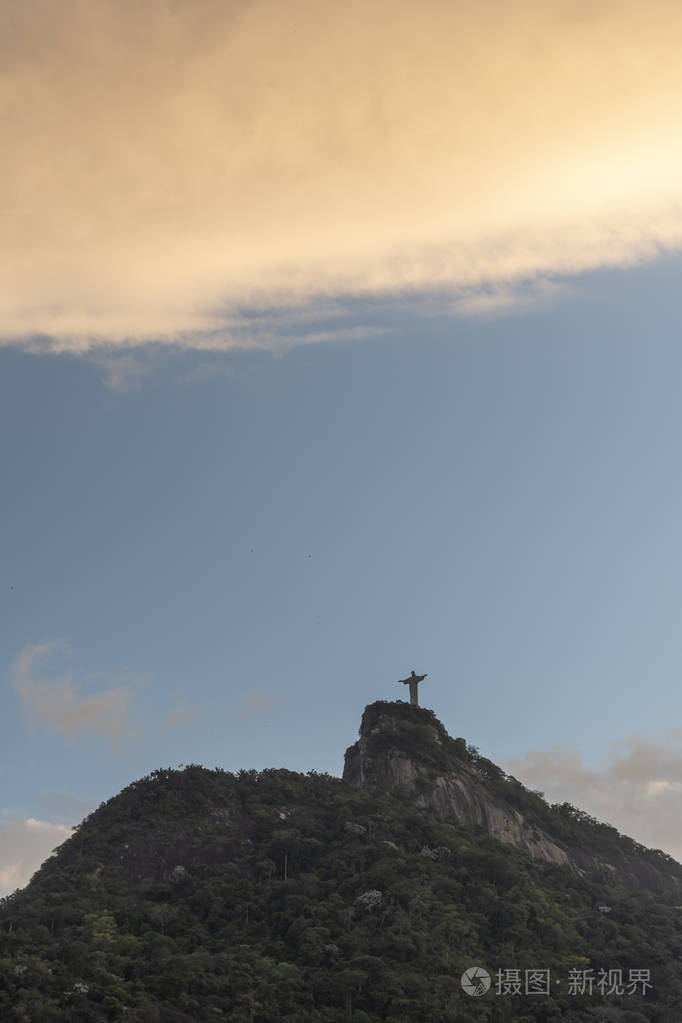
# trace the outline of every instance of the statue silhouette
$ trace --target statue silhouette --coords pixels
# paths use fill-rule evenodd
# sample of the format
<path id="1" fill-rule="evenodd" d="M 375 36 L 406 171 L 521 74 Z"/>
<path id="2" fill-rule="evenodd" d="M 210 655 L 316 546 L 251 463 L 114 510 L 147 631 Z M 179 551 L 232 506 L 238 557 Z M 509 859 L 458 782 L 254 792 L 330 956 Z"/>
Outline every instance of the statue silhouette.
<path id="1" fill-rule="evenodd" d="M 411 676 L 403 680 L 399 680 L 399 684 L 409 684 L 410 688 L 410 704 L 418 706 L 418 685 L 427 676 L 426 674 L 418 676 L 413 669 L 411 672 Z"/>

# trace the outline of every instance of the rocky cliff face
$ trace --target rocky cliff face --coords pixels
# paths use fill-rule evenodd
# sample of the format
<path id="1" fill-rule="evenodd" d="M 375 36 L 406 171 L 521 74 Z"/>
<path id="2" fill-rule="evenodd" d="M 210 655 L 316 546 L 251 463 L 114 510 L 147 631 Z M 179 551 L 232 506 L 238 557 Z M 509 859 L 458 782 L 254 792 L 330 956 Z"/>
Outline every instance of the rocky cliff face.
<path id="1" fill-rule="evenodd" d="M 537 795 L 528 791 L 514 779 L 507 778 L 495 764 L 471 752 L 463 739 L 452 739 L 432 711 L 397 701 L 372 703 L 364 711 L 359 740 L 346 751 L 343 780 L 358 788 L 401 794 L 414 801 L 417 806 L 434 808 L 442 819 L 516 847 L 536 859 L 563 866 L 574 871 L 662 892 L 682 893 L 682 866 L 664 855 L 652 853 L 604 826 L 608 840 L 603 853 L 586 825 L 571 819 L 570 826 Z M 642 850 L 644 855 L 633 854 L 633 850 Z"/>

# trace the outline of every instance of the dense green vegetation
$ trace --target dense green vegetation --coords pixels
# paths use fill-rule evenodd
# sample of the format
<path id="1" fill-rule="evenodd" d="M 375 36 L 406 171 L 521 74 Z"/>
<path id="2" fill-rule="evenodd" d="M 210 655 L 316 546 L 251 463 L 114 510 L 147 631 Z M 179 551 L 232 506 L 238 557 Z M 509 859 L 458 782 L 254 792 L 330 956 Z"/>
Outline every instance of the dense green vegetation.
<path id="1" fill-rule="evenodd" d="M 517 850 L 455 828 L 398 796 L 356 790 L 329 775 L 272 770 L 231 773 L 191 765 L 182 770 L 162 769 L 132 784 L 93 813 L 43 866 L 27 888 L 0 902 L 0 1020 L 5 1021 L 154 1021 L 180 1023 L 225 1019 L 237 1023 L 333 1023 L 351 1018 L 359 1023 L 513 1021 L 517 1023 L 610 1019 L 630 1023 L 678 1023 L 682 1009 L 681 909 L 665 896 L 623 885 L 616 876 L 610 885 L 532 860 Z M 461 740 L 450 740 L 446 752 L 481 767 L 490 784 L 500 785 L 562 826 L 572 842 L 619 844 L 622 837 L 571 808 L 552 807 L 491 766 Z M 652 989 L 646 994 L 568 994 L 570 969 L 623 970 L 650 968 Z M 551 970 L 551 995 L 496 994 L 495 970 Z M 464 994 L 459 980 L 463 970 L 482 964 L 493 975 L 493 987 L 480 999 Z M 418 732 L 414 743 L 428 749 L 428 736 Z"/>

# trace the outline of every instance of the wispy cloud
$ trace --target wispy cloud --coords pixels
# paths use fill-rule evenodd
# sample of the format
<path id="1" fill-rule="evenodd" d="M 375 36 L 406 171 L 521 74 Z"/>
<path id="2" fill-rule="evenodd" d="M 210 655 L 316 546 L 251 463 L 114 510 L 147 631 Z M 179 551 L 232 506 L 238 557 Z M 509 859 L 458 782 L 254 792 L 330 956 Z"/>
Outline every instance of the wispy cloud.
<path id="1" fill-rule="evenodd" d="M 462 312 L 518 307 L 506 287 L 517 280 L 571 275 L 597 266 L 630 264 L 682 245 L 682 70 L 679 59 L 682 7 L 664 0 L 577 4 L 572 0 L 482 0 L 478 3 L 337 0 L 147 0 L 72 0 L 68 18 L 49 0 L 23 4 L 0 0 L 1 127 L 4 141 L 0 337 L 34 351 L 124 351 L 153 340 L 209 350 L 256 344 L 276 348 L 285 340 L 280 331 L 251 323 L 243 310 L 297 306 L 342 294 L 396 294 L 419 288 L 464 288 Z M 130 386 L 137 374 L 133 363 L 113 365 L 110 386 Z"/>
<path id="2" fill-rule="evenodd" d="M 171 731 L 192 720 L 204 711 L 204 704 L 188 705 L 178 704 L 167 717 L 163 724 L 164 730 Z"/>
<path id="3" fill-rule="evenodd" d="M 505 763 L 506 770 L 530 787 L 542 790 L 550 802 L 570 802 L 648 846 L 662 849 L 682 862 L 682 728 L 665 731 L 653 736 L 632 736 L 613 745 L 609 751 L 605 764 L 601 768 L 588 767 L 583 761 L 580 751 L 561 746 L 527 752 L 524 756 L 509 758 Z"/>
<path id="4" fill-rule="evenodd" d="M 0 897 L 7 895 L 19 888 L 24 887 L 41 864 L 51 853 L 57 847 L 71 835 L 72 830 L 62 825 L 6 812 L 0 815 Z"/>
<path id="5" fill-rule="evenodd" d="M 455 300 L 453 311 L 462 316 L 492 319 L 499 316 L 549 308 L 559 302 L 576 296 L 578 292 L 575 286 L 562 282 L 540 279 L 533 281 L 492 287 L 476 290 L 463 294 Z"/>
<path id="6" fill-rule="evenodd" d="M 9 670 L 10 681 L 30 721 L 35 724 L 42 724 L 69 740 L 79 733 L 106 737 L 114 744 L 135 734 L 130 722 L 131 703 L 134 685 L 144 680 L 132 676 L 127 670 L 118 673 L 124 684 L 88 693 L 87 687 L 111 678 L 111 673 L 81 673 L 78 681 L 74 669 L 56 670 L 53 661 L 72 657 L 71 648 L 59 639 L 43 643 L 26 645 L 15 658 Z"/>
<path id="7" fill-rule="evenodd" d="M 279 695 L 256 689 L 245 693 L 239 711 L 240 717 L 248 717 L 261 716 L 280 702 Z"/>
<path id="8" fill-rule="evenodd" d="M 148 361 L 143 361 L 137 356 L 128 352 L 95 351 L 90 354 L 90 361 L 104 371 L 104 384 L 111 390 L 123 393 L 139 388 L 144 378 L 154 369 L 154 365 Z"/>

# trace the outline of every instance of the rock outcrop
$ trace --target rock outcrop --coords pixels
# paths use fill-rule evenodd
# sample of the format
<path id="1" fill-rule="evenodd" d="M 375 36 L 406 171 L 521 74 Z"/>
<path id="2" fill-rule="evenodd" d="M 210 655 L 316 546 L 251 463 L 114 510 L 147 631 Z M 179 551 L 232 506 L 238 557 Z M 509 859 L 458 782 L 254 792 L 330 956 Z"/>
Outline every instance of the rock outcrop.
<path id="1" fill-rule="evenodd" d="M 346 751 L 343 780 L 354 787 L 405 796 L 417 806 L 434 808 L 443 820 L 514 846 L 536 859 L 568 868 L 581 874 L 593 874 L 616 883 L 627 883 L 657 891 L 682 892 L 682 867 L 664 854 L 646 850 L 607 826 L 592 822 L 603 830 L 596 841 L 587 824 L 577 819 L 565 820 L 557 808 L 550 808 L 539 795 L 532 793 L 490 761 L 470 749 L 463 739 L 452 739 L 432 711 L 402 702 L 379 702 L 369 705 L 363 714 L 359 740 Z"/>

